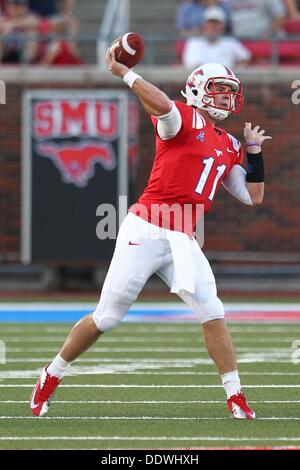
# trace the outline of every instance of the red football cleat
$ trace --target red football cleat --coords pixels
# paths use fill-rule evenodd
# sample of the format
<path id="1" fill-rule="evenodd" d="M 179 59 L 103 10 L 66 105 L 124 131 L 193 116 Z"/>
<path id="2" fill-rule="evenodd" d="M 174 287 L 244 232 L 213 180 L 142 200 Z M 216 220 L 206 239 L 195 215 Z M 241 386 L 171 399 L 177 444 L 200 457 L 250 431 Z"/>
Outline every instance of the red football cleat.
<path id="1" fill-rule="evenodd" d="M 49 409 L 51 400 L 57 387 L 60 383 L 62 379 L 60 379 L 54 376 L 50 376 L 47 372 L 47 365 L 42 371 L 40 376 L 32 392 L 30 405 L 32 413 L 38 417 L 42 417 L 46 415 Z"/>
<path id="2" fill-rule="evenodd" d="M 232 416 L 237 419 L 246 419 L 251 420 L 255 419 L 255 412 L 249 408 L 248 404 L 247 406 L 246 398 L 242 392 L 243 391 L 239 391 L 236 395 L 231 396 L 227 401 L 227 403 L 228 409 Z"/>

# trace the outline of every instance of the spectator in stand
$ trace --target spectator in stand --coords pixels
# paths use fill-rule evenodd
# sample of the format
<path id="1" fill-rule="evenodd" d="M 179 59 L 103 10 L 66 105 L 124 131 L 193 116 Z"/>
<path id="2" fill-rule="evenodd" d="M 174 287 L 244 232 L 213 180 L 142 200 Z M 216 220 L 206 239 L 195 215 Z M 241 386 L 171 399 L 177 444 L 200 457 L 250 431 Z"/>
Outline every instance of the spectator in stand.
<path id="1" fill-rule="evenodd" d="M 82 64 L 77 47 L 72 40 L 39 40 L 38 35 L 42 36 L 46 36 L 58 33 L 67 33 L 70 35 L 75 35 L 77 31 L 77 25 L 72 16 L 57 16 L 41 17 L 29 10 L 29 0 L 5 0 L 3 3 L 4 13 L 0 18 L 0 33 L 6 36 L 4 41 L 0 42 L 0 59 L 2 63 L 18 63 L 22 62 L 35 64 L 52 65 L 78 65 Z M 50 9 L 50 3 L 56 3 L 54 2 L 38 2 L 40 5 L 40 13 L 56 13 L 54 8 Z M 71 14 L 71 10 L 64 10 Z M 66 4 L 71 5 L 70 0 Z M 45 8 L 47 3 L 49 8 Z"/>
<path id="2" fill-rule="evenodd" d="M 176 30 L 180 32 L 181 37 L 185 38 L 197 35 L 201 32 L 201 28 L 204 20 L 203 19 L 204 12 L 206 8 L 214 6 L 219 6 L 223 9 L 226 16 L 226 26 L 227 32 L 230 28 L 230 13 L 226 5 L 224 5 L 221 1 L 217 0 L 186 0 L 182 2 L 177 11 L 176 20 Z"/>
<path id="3" fill-rule="evenodd" d="M 202 29 L 202 35 L 191 37 L 187 39 L 183 53 L 183 63 L 185 67 L 192 69 L 204 63 L 211 62 L 217 62 L 229 68 L 248 63 L 251 57 L 250 52 L 243 45 L 240 41 L 235 38 L 228 36 L 224 36 L 226 21 L 226 17 L 224 11 L 219 7 L 212 7 L 206 9 L 203 16 L 204 23 Z"/>
<path id="4" fill-rule="evenodd" d="M 224 5 L 226 4 L 231 13 L 231 17 L 232 31 L 234 35 L 239 38 L 252 39 L 259 39 L 268 38 L 273 35 L 280 37 L 283 33 L 282 27 L 284 22 L 285 12 L 284 6 L 282 0 L 223 0 Z"/>
<path id="5" fill-rule="evenodd" d="M 0 34 L 5 37 L 0 42 L 0 59 L 1 63 L 9 64 L 22 63 L 20 62 L 31 63 L 36 59 L 38 52 L 38 43 L 36 39 L 36 34 L 38 30 L 39 22 L 39 17 L 36 15 L 31 13 L 29 9 L 27 0 L 6 0 L 3 6 L 3 13 L 0 18 Z"/>
<path id="6" fill-rule="evenodd" d="M 298 36 L 300 36 L 300 0 L 283 0 L 286 11 L 286 17 L 284 25 L 285 32 L 289 35 Z"/>
<path id="7" fill-rule="evenodd" d="M 30 9 L 39 14 L 42 18 L 39 29 L 39 33 L 46 36 L 55 33 L 65 33 L 74 37 L 78 31 L 78 24 L 75 18 L 74 12 L 75 8 L 75 0 L 42 0 L 29 0 Z M 76 44 L 71 40 L 60 40 L 42 41 L 40 48 L 40 56 L 39 63 L 45 65 L 78 65 L 82 64 Z"/>
<path id="8" fill-rule="evenodd" d="M 46 21 L 50 21 L 56 32 L 68 32 L 72 34 L 77 31 L 77 23 L 75 19 L 74 11 L 75 7 L 75 0 L 61 0 L 60 2 L 56 0 L 28 0 L 30 9 L 41 17 Z"/>
<path id="9" fill-rule="evenodd" d="M 83 63 L 80 57 L 79 51 L 76 45 L 73 40 L 67 39 L 69 40 L 54 40 L 49 43 L 46 43 L 45 47 L 41 55 L 40 64 L 47 65 L 59 66 L 74 65 L 82 65 Z M 71 31 L 69 28 L 68 30 L 69 34 Z"/>
<path id="10" fill-rule="evenodd" d="M 46 16 L 53 16 L 61 14 L 68 16 L 74 16 L 75 0 L 62 0 L 59 2 L 56 0 L 28 0 L 28 4 L 29 10 L 35 13 L 39 16 L 45 17 Z M 7 0 L 0 0 L 0 13 L 4 13 L 4 7 Z M 61 8 L 59 10 L 59 4 L 61 4 Z"/>
<path id="11" fill-rule="evenodd" d="M 46 17 L 58 15 L 74 16 L 75 0 L 63 0 L 60 2 L 56 0 L 29 0 L 29 5 L 30 9 L 38 14 L 43 17 Z"/>

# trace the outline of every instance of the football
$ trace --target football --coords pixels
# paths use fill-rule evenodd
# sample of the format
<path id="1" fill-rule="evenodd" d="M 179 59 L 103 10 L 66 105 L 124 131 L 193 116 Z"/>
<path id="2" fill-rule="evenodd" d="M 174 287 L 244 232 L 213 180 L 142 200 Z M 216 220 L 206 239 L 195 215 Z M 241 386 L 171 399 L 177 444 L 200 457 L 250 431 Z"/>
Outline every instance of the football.
<path id="1" fill-rule="evenodd" d="M 115 56 L 117 61 L 131 68 L 138 64 L 142 60 L 144 53 L 144 41 L 142 36 L 138 34 L 133 32 L 129 32 L 121 36 L 114 41 L 111 47 L 115 49 Z"/>

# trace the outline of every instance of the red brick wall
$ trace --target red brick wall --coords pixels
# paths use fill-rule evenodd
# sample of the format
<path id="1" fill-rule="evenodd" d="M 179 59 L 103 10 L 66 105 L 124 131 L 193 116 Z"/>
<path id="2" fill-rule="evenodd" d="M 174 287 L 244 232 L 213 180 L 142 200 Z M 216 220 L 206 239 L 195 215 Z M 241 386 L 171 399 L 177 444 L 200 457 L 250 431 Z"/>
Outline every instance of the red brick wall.
<path id="1" fill-rule="evenodd" d="M 237 137 L 242 139 L 243 122 L 248 121 L 262 125 L 274 139 L 265 145 L 266 187 L 265 201 L 262 206 L 255 208 L 245 206 L 236 201 L 222 189 L 219 193 L 212 211 L 207 217 L 205 228 L 205 250 L 233 251 L 296 252 L 300 253 L 300 215 L 299 211 L 300 193 L 300 171 L 299 167 L 300 149 L 300 134 L 298 130 L 299 114 L 299 107 L 291 103 L 291 89 L 286 85 L 248 85 L 246 91 L 247 102 L 242 113 L 224 122 L 224 128 Z M 0 260 L 19 260 L 20 242 L 20 207 L 21 99 L 24 88 L 20 85 L 8 85 L 7 90 L 7 104 L 0 107 Z M 147 181 L 154 155 L 154 134 L 149 116 L 141 109 L 140 160 L 137 193 L 141 193 Z M 33 88 L 85 88 L 81 85 L 43 84 L 38 84 Z M 176 85 L 162 88 L 173 98 L 179 98 L 179 91 Z"/>

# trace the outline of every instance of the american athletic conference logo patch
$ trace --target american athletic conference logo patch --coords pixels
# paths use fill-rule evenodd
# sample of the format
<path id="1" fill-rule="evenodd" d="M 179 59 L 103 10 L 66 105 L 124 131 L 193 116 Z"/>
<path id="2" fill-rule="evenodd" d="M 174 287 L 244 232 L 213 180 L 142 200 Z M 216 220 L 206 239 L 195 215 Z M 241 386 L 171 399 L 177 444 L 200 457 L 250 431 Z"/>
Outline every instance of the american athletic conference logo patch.
<path id="1" fill-rule="evenodd" d="M 198 133 L 200 134 L 197 134 L 196 139 L 202 142 L 204 142 L 205 134 L 205 133 L 203 130 Z"/>

